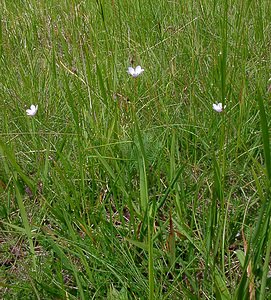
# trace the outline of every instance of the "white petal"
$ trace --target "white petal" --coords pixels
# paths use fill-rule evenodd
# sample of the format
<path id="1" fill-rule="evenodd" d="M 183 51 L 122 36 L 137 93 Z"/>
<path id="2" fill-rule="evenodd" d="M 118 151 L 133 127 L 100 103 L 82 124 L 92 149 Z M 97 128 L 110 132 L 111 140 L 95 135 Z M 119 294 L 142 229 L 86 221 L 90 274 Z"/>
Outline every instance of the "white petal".
<path id="1" fill-rule="evenodd" d="M 30 107 L 30 109 L 27 109 L 26 112 L 28 116 L 33 116 L 37 113 L 38 107 L 38 105 L 36 106 L 32 104 Z"/>
<path id="2" fill-rule="evenodd" d="M 131 75 L 133 76 L 135 72 L 134 68 L 130 67 L 128 67 L 128 71 L 127 72 Z"/>
<path id="3" fill-rule="evenodd" d="M 32 111 L 30 111 L 26 114 L 29 116 L 34 116 L 36 114 Z"/>
<path id="4" fill-rule="evenodd" d="M 141 71 L 141 66 L 137 66 L 135 69 L 136 74 L 137 73 L 140 73 Z"/>
<path id="5" fill-rule="evenodd" d="M 219 113 L 223 111 L 222 103 L 215 104 L 214 102 L 213 107 L 213 108 L 216 112 L 220 112 Z"/>
<path id="6" fill-rule="evenodd" d="M 138 76 L 139 75 L 145 70 L 140 67 L 142 66 L 138 66 L 135 68 L 135 72 Z"/>

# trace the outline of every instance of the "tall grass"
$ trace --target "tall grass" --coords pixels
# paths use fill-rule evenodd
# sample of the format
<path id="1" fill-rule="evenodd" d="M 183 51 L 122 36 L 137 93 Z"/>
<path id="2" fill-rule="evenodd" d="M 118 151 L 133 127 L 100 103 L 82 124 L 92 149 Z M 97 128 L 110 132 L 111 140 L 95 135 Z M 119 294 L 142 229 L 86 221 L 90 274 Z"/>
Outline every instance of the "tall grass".
<path id="1" fill-rule="evenodd" d="M 0 18 L 0 170 L 1 220 L 0 257 L 1 299 L 268 299 L 270 295 L 270 180 L 269 109 L 270 45 L 271 3 L 267 1 L 161 1 L 89 1 L 1 1 Z M 138 77 L 133 79 L 126 71 L 128 67 L 140 65 L 146 70 Z M 31 118 L 24 112 L 32 104 L 40 105 L 37 114 Z M 224 112 L 218 113 L 212 109 L 212 103 L 223 102 Z"/>

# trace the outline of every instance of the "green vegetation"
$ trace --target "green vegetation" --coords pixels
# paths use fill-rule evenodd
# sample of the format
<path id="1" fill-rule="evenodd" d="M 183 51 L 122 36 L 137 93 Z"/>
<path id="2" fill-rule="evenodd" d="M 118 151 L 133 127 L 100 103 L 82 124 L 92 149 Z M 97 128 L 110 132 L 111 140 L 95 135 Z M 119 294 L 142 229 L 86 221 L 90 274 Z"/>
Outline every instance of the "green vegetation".
<path id="1" fill-rule="evenodd" d="M 140 0 L 87 0 L 9 1 L 1 0 L 0 27 L 0 282 L 0 299 L 110 299 L 267 299 L 271 297 L 270 261 L 271 239 L 270 223 L 271 209 L 270 195 L 271 161 L 269 140 L 270 60 L 271 1 L 257 0 L 190 1 Z M 127 67 L 140 65 L 146 70 L 135 79 L 127 73 Z M 27 116 L 26 111 L 32 103 L 39 106 L 36 116 Z M 212 103 L 223 103 L 225 109 L 220 113 L 213 110 Z"/>

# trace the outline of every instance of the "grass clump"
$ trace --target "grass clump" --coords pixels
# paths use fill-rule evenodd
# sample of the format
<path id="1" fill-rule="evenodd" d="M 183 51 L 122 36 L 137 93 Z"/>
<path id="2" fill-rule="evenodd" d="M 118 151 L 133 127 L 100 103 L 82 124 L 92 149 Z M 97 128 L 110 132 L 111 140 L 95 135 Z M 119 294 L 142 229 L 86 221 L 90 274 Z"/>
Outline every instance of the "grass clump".
<path id="1" fill-rule="evenodd" d="M 270 97 L 269 38 L 271 4 L 267 1 L 216 1 L 210 2 L 146 1 L 78 1 L 12 2 L 3 0 L 0 26 L 0 174 L 1 220 L 0 257 L 1 299 L 268 299 L 270 295 L 270 173 L 269 117 L 268 101 Z M 140 64 L 145 71 L 136 78 L 130 77 L 126 69 Z M 30 117 L 25 114 L 31 104 L 39 105 L 36 115 Z M 222 103 L 223 111 L 219 113 L 212 109 L 213 103 Z"/>

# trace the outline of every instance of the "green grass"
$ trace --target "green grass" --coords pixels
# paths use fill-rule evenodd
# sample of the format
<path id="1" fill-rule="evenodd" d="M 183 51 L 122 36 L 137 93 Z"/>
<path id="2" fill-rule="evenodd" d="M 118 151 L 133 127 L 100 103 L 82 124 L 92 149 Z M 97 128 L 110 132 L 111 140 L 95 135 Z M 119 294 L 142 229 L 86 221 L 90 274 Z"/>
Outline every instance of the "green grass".
<path id="1" fill-rule="evenodd" d="M 0 16 L 0 248 L 0 299 L 7 299 L 241 299 L 269 299 L 271 295 L 270 266 L 271 235 L 269 231 L 271 214 L 270 193 L 271 170 L 270 135 L 270 55 L 271 2 L 262 0 L 184 1 L 103 0 L 67 1 L 2 1 Z M 127 75 L 127 67 L 140 65 L 146 70 L 137 79 Z M 25 111 L 32 103 L 40 107 L 35 117 L 28 117 Z M 221 102 L 227 107 L 222 113 L 214 112 L 211 104 Z"/>

